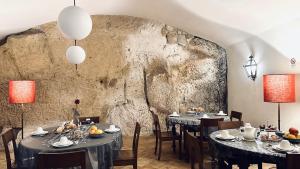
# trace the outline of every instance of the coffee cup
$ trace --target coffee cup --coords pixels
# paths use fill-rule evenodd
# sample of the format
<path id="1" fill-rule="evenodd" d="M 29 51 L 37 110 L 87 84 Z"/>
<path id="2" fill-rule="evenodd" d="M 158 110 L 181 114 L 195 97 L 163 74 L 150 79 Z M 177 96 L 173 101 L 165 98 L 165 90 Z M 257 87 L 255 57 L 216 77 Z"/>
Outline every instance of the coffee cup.
<path id="1" fill-rule="evenodd" d="M 244 127 L 251 127 L 251 124 L 250 123 L 246 123 L 245 122 Z"/>
<path id="2" fill-rule="evenodd" d="M 111 130 L 115 130 L 116 126 L 115 128 L 115 125 L 111 124 L 113 125 L 110 125 L 109 129 Z"/>
<path id="3" fill-rule="evenodd" d="M 37 127 L 36 132 L 37 133 L 43 133 L 45 131 L 41 128 L 43 127 Z"/>
<path id="4" fill-rule="evenodd" d="M 287 140 L 282 140 L 279 145 L 280 148 L 284 150 L 289 150 L 291 147 L 290 142 Z"/>
<path id="5" fill-rule="evenodd" d="M 171 113 L 174 115 L 178 115 L 178 113 L 176 112 Z"/>
<path id="6" fill-rule="evenodd" d="M 225 113 L 223 111 L 219 111 L 219 114 L 222 115 Z"/>
<path id="7" fill-rule="evenodd" d="M 227 138 L 229 135 L 229 131 L 227 130 L 221 130 L 220 133 L 223 138 Z"/>
<path id="8" fill-rule="evenodd" d="M 61 137 L 59 142 L 62 144 L 66 144 L 68 142 L 68 138 L 66 136 L 62 136 L 64 137 Z"/>
<path id="9" fill-rule="evenodd" d="M 206 114 L 205 114 L 201 117 L 203 118 L 207 118 L 210 117 Z"/>

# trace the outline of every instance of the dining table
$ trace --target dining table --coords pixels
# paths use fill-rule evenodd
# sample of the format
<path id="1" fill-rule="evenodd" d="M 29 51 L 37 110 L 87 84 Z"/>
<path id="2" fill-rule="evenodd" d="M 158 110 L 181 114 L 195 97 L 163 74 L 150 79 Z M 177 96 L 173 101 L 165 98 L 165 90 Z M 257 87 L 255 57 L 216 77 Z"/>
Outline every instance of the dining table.
<path id="1" fill-rule="evenodd" d="M 248 168 L 250 164 L 255 163 L 257 164 L 262 162 L 276 164 L 277 169 L 284 169 L 286 165 L 286 153 L 278 151 L 273 148 L 274 145 L 278 145 L 280 140 L 275 142 L 276 141 L 260 141 L 259 137 L 253 140 L 249 141 L 243 139 L 242 132 L 240 129 L 228 129 L 230 135 L 234 136 L 236 138 L 232 140 L 221 140 L 216 137 L 222 132 L 218 131 L 212 132 L 209 136 L 210 141 L 209 142 L 210 146 L 214 150 L 215 156 L 219 159 L 229 159 L 237 162 L 237 165 L 239 165 L 239 168 L 244 169 Z M 295 149 L 299 150 L 298 145 L 291 145 L 296 147 Z"/>
<path id="2" fill-rule="evenodd" d="M 20 143 L 18 147 L 18 157 L 17 161 L 19 167 L 20 165 L 22 168 L 33 169 L 37 168 L 37 157 L 40 152 L 47 153 L 47 152 L 52 153 L 67 152 L 69 151 L 86 150 L 87 168 L 98 169 L 110 169 L 113 165 L 113 160 L 117 155 L 123 144 L 122 139 L 122 135 L 121 130 L 113 133 L 104 133 L 98 138 L 93 138 L 89 136 L 88 132 L 90 125 L 82 125 L 79 129 L 85 133 L 83 137 L 77 140 L 71 140 L 75 143 L 68 147 L 56 148 L 52 146 L 54 142 L 59 141 L 62 136 L 71 137 L 71 132 L 67 133 L 63 133 L 59 134 L 55 132 L 56 128 L 51 127 L 49 128 L 45 128 L 46 131 L 49 131 L 49 133 L 43 136 L 29 136 L 23 139 Z M 98 123 L 92 125 L 96 125 L 98 129 L 102 129 L 103 131 L 111 125 L 104 123 Z"/>
<path id="3" fill-rule="evenodd" d="M 185 128 L 189 127 L 190 128 L 199 128 L 201 121 L 202 118 L 223 118 L 225 122 L 230 120 L 230 118 L 227 114 L 219 115 L 218 113 L 200 112 L 190 111 L 186 111 L 188 112 L 180 113 L 179 116 L 173 116 L 171 115 L 167 116 L 167 124 L 168 126 L 172 126 L 172 132 L 175 137 L 176 133 L 176 125 L 179 125 L 184 127 Z M 174 152 L 176 148 L 176 146 L 175 141 L 173 139 L 173 143 L 172 145 Z M 216 128 L 211 128 L 208 132 L 216 131 L 218 129 Z"/>

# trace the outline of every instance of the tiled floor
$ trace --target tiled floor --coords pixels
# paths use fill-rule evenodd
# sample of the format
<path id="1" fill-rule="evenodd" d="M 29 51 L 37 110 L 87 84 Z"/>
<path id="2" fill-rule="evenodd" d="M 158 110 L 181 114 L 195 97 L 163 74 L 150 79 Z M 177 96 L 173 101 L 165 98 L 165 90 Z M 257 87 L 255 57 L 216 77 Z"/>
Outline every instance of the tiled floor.
<path id="1" fill-rule="evenodd" d="M 141 137 L 139 147 L 139 154 L 138 167 L 141 169 L 189 169 L 190 167 L 189 163 L 187 163 L 181 160 L 178 160 L 178 155 L 173 153 L 171 149 L 171 142 L 169 143 L 164 143 L 163 149 L 162 156 L 160 161 L 156 160 L 156 159 L 154 155 L 154 138 L 152 137 Z M 5 169 L 6 167 L 4 152 L 0 152 L 0 167 L 1 169 Z M 124 148 L 131 148 L 132 141 L 131 138 L 126 138 L 125 136 L 124 141 Z M 133 167 L 129 166 L 127 167 L 115 167 L 115 169 L 130 169 Z M 264 165 L 264 169 L 268 169 L 272 166 L 265 164 Z M 252 166 L 251 169 L 253 169 L 257 168 L 256 166 Z"/>

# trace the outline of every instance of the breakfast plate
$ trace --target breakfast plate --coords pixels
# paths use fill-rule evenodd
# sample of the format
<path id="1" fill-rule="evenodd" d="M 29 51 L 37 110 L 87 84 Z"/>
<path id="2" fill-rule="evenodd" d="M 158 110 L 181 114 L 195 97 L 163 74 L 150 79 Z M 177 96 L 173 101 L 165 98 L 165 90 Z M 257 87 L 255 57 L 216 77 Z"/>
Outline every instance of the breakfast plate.
<path id="1" fill-rule="evenodd" d="M 49 133 L 48 131 L 41 131 L 37 132 L 39 131 L 35 131 L 30 134 L 33 136 L 43 136 Z"/>
<path id="2" fill-rule="evenodd" d="M 120 131 L 120 128 L 116 128 L 112 129 L 108 128 L 108 129 L 103 130 L 108 133 L 114 133 Z"/>
<path id="3" fill-rule="evenodd" d="M 282 152 L 293 152 L 295 149 L 295 147 L 291 146 L 287 149 L 283 149 L 279 146 L 281 145 L 273 145 L 272 147 L 275 151 Z"/>
<path id="4" fill-rule="evenodd" d="M 220 134 L 219 134 L 215 136 L 217 137 L 215 138 L 222 140 L 231 140 L 235 139 L 235 136 L 229 135 L 226 137 L 225 137 Z"/>
<path id="5" fill-rule="evenodd" d="M 64 143 L 60 142 L 61 141 L 55 142 L 52 144 L 51 145 L 56 148 L 61 148 L 68 147 L 74 144 L 74 142 L 72 141 L 68 140 Z"/>

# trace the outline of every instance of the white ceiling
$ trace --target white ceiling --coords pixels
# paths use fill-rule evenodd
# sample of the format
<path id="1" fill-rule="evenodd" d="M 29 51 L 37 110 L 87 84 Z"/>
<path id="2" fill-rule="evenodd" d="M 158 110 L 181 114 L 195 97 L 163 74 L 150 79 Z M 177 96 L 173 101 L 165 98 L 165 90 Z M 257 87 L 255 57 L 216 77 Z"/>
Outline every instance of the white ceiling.
<path id="1" fill-rule="evenodd" d="M 189 32 L 217 43 L 225 47 L 229 46 L 255 36 L 265 41 L 286 55 L 300 55 L 295 45 L 300 36 L 300 9 L 300 0 L 77 0 L 77 5 L 85 9 L 92 15 L 98 14 L 121 15 L 127 15 L 148 18 L 160 21 L 183 29 Z M 41 24 L 56 20 L 59 13 L 64 7 L 73 4 L 73 0 L 0 0 L 0 38 L 12 33 L 19 32 Z M 293 42 L 291 45 L 286 44 Z"/>

